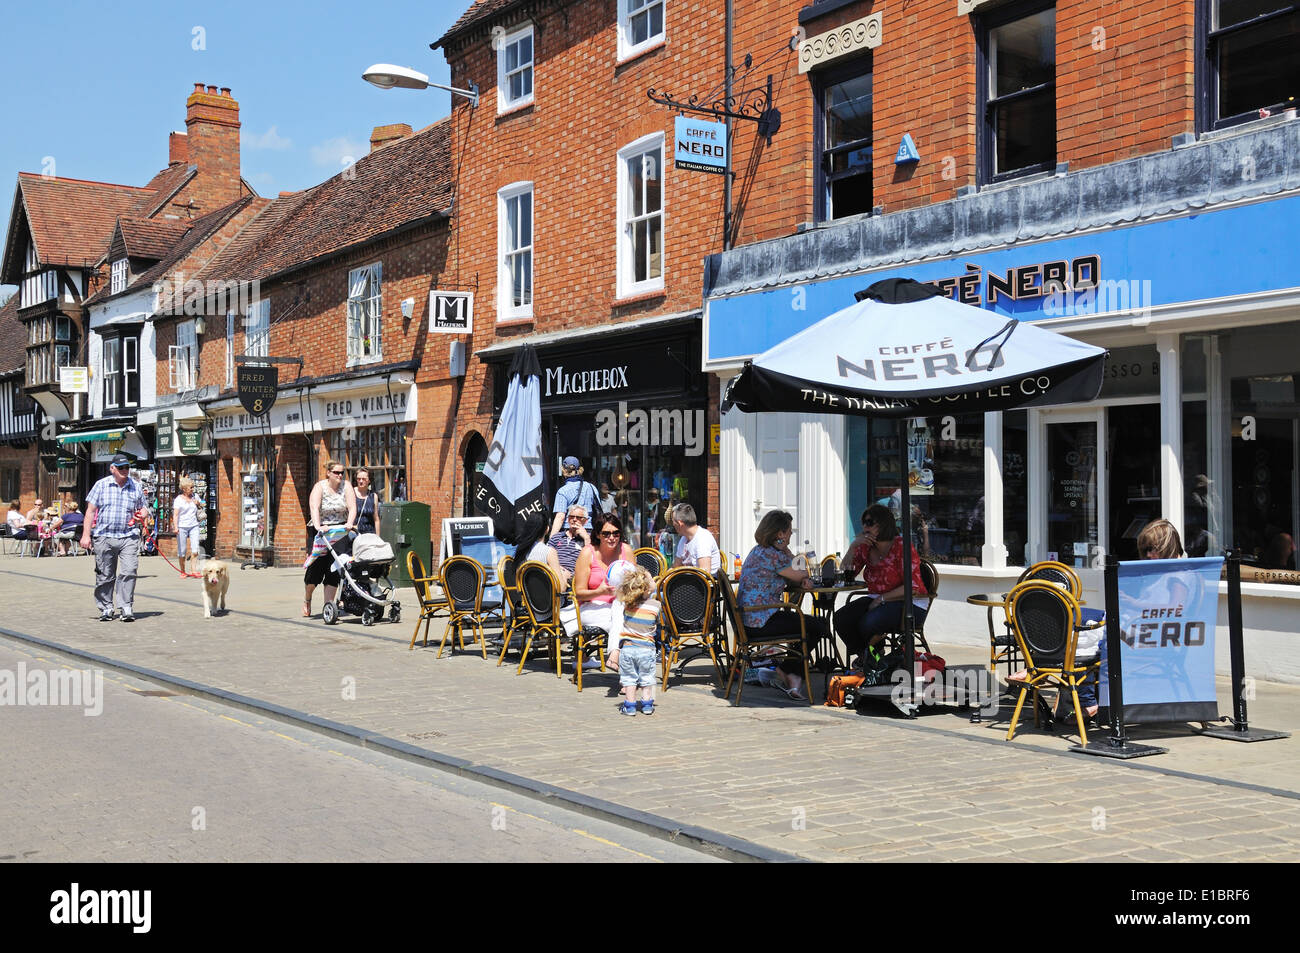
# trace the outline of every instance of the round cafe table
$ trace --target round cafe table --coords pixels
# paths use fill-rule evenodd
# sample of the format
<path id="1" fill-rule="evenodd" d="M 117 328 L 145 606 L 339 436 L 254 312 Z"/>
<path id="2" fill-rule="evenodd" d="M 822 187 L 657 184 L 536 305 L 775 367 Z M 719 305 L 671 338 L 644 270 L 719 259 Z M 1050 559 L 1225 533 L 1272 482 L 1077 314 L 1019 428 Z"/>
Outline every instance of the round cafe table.
<path id="1" fill-rule="evenodd" d="M 839 583 L 831 585 L 816 584 L 811 588 L 806 589 L 799 585 L 788 586 L 787 594 L 793 597 L 796 605 L 801 603 L 804 594 L 811 594 L 813 598 L 811 614 L 813 618 L 822 619 L 826 621 L 827 635 L 810 648 L 810 653 L 815 652 L 816 662 L 828 658 L 832 660 L 836 669 L 844 669 L 844 662 L 838 654 L 838 644 L 831 621 L 835 608 L 836 597 L 840 594 L 867 591 L 865 582 L 856 581 L 848 584 Z M 824 642 L 830 651 L 821 651 Z M 810 658 L 810 667 L 814 664 L 814 660 Z"/>

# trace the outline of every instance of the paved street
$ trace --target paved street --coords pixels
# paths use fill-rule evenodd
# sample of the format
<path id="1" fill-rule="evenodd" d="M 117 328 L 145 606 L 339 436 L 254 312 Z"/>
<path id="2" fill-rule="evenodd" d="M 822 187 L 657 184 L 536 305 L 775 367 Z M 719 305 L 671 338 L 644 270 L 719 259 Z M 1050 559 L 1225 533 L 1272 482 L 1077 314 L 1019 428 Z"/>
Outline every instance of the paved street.
<path id="1" fill-rule="evenodd" d="M 316 733 L 258 718 L 203 699 L 169 693 L 141 680 L 104 673 L 102 714 L 88 718 L 78 706 L 5 708 L 0 757 L 11 768 L 0 782 L 4 821 L 0 828 L 0 860 L 145 862 L 165 860 L 192 861 L 687 861 L 711 860 L 697 851 L 396 758 L 335 742 Z M 52 657 L 0 644 L 0 669 L 35 671 L 62 667 Z"/>
<path id="2" fill-rule="evenodd" d="M 767 688 L 748 687 L 742 709 L 725 704 L 699 664 L 666 694 L 654 718 L 616 716 L 610 676 L 594 675 L 581 695 L 538 662 L 522 675 L 472 654 L 436 660 L 434 648 L 408 651 L 415 599 L 406 591 L 407 617 L 400 625 L 365 628 L 351 617 L 335 628 L 293 617 L 301 596 L 300 574 L 292 570 L 234 571 L 227 617 L 203 619 L 197 582 L 179 579 L 160 559 L 143 561 L 135 625 L 94 623 L 90 559 L 0 561 L 0 627 L 267 701 L 496 769 L 813 860 L 1298 860 L 1300 852 L 1300 739 L 1245 746 L 1195 737 L 1182 728 L 1158 737 L 1170 754 L 1123 764 L 1066 753 L 1071 739 L 1034 730 L 1031 719 L 1015 742 L 1005 743 L 1006 720 L 970 725 L 965 713 L 945 711 L 910 721 L 795 705 Z M 1300 732 L 1300 689 L 1259 682 L 1251 722 L 1267 727 Z M 952 663 L 979 659 L 944 647 L 937 624 L 930 637 Z M 175 707 L 178 701 L 122 696 L 130 704 Z M 176 841 L 158 842 L 159 858 L 188 836 L 186 814 Z M 340 849 L 336 830 L 321 835 L 331 857 Z M 0 709 L 7 728 L 30 712 Z M 363 774 L 363 765 L 340 757 L 335 764 Z M 174 802 L 187 810 L 198 800 L 187 792 Z M 260 790 L 243 794 L 253 804 L 266 795 Z M 135 837 L 143 818 L 119 840 Z"/>

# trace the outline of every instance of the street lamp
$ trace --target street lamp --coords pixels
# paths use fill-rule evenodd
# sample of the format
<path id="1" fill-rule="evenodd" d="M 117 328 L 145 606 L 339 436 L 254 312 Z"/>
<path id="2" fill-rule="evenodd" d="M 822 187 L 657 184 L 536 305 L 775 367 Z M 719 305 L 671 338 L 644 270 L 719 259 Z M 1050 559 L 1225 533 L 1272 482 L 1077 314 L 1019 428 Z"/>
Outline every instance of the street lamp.
<path id="1" fill-rule="evenodd" d="M 375 86 L 384 89 L 400 88 L 421 89 L 432 87 L 464 96 L 469 99 L 472 107 L 477 106 L 479 97 L 478 86 L 471 81 L 467 90 L 431 82 L 428 76 L 411 68 L 398 66 L 391 64 L 374 64 L 363 73 L 363 79 Z"/>

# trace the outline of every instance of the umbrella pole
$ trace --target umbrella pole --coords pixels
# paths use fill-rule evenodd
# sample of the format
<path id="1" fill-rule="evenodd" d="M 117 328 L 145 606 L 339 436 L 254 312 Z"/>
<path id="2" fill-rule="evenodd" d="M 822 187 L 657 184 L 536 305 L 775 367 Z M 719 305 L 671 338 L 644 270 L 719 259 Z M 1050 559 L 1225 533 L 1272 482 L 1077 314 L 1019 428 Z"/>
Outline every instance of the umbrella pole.
<path id="1" fill-rule="evenodd" d="M 914 714 L 916 707 L 915 677 L 914 626 L 912 595 L 912 547 L 910 488 L 910 448 L 908 440 L 908 418 L 898 418 L 900 457 L 900 525 L 902 534 L 903 578 L 902 634 L 909 688 L 906 696 L 912 707 L 909 714 Z"/>

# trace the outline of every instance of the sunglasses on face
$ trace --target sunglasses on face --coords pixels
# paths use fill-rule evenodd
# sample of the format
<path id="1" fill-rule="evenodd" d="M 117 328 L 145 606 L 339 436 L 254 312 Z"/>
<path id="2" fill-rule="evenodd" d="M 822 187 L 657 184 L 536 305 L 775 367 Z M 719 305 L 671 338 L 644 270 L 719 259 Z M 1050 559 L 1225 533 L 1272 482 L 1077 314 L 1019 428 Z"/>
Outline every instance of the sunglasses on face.
<path id="1" fill-rule="evenodd" d="M 862 520 L 862 526 L 872 526 L 876 525 L 876 520 L 869 518 Z"/>
<path id="2" fill-rule="evenodd" d="M 599 535 L 605 538 L 618 538 L 621 536 L 621 532 L 617 531 L 602 531 Z"/>
<path id="3" fill-rule="evenodd" d="M 579 515 L 572 515 L 567 518 L 571 522 L 585 522 L 586 517 Z"/>
<path id="4" fill-rule="evenodd" d="M 339 470 L 333 470 L 329 471 L 331 475 L 340 476 L 344 475 L 345 471 Z"/>

